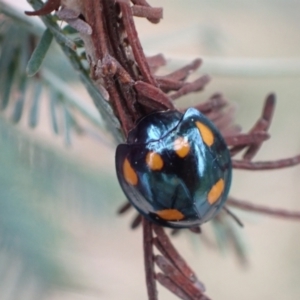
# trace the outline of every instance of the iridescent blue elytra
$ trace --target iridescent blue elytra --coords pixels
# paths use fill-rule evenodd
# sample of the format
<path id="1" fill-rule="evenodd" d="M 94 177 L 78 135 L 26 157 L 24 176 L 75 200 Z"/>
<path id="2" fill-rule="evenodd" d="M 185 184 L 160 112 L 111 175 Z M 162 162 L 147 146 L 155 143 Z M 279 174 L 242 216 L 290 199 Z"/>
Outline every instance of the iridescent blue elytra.
<path id="1" fill-rule="evenodd" d="M 152 113 L 141 119 L 133 130 L 129 133 L 126 144 L 120 144 L 116 151 L 116 170 L 120 185 L 131 204 L 142 214 L 150 220 L 164 226 L 176 228 L 192 227 L 203 223 L 213 218 L 226 201 L 231 182 L 231 158 L 226 144 L 221 134 L 211 121 L 197 110 L 190 107 L 184 114 L 171 110 Z"/>

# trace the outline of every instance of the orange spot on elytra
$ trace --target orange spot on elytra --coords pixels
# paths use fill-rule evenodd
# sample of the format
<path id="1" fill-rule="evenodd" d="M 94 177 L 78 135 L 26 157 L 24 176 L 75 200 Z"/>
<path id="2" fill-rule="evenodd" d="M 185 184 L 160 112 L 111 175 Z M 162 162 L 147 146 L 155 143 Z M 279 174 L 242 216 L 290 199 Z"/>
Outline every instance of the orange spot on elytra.
<path id="1" fill-rule="evenodd" d="M 158 153 L 154 152 L 148 152 L 147 156 L 146 157 L 146 162 L 150 169 L 154 171 L 156 170 L 158 171 L 162 169 L 164 163 L 161 157 Z"/>
<path id="2" fill-rule="evenodd" d="M 211 205 L 215 203 L 219 198 L 223 192 L 225 184 L 223 179 L 219 179 L 216 184 L 212 187 L 208 194 L 208 201 Z"/>
<path id="3" fill-rule="evenodd" d="M 202 123 L 198 121 L 197 120 L 196 125 L 199 130 L 203 140 L 205 144 L 209 147 L 214 143 L 214 135 L 210 129 L 205 125 Z"/>
<path id="4" fill-rule="evenodd" d="M 190 150 L 190 146 L 186 138 L 180 137 L 174 141 L 174 150 L 179 157 L 183 158 L 188 155 L 188 154 Z"/>
<path id="5" fill-rule="evenodd" d="M 181 220 L 185 217 L 184 216 L 181 212 L 176 209 L 166 209 L 164 210 L 156 211 L 156 214 L 161 218 L 168 221 L 176 221 Z"/>
<path id="6" fill-rule="evenodd" d="M 124 160 L 123 167 L 123 174 L 126 181 L 128 183 L 132 185 L 136 185 L 138 182 L 138 178 L 136 173 L 132 167 L 131 167 L 130 163 L 127 158 Z"/>

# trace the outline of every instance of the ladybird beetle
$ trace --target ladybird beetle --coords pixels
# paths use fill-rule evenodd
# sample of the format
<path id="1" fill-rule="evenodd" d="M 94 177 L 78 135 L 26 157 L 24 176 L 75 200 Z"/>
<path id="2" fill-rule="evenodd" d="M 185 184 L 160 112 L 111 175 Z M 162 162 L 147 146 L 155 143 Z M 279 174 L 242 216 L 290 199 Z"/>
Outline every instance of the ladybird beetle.
<path id="1" fill-rule="evenodd" d="M 197 226 L 213 218 L 223 205 L 227 198 L 231 182 L 231 175 L 232 171 L 230 154 L 222 135 L 211 121 L 196 109 L 190 108 L 183 114 L 177 111 L 171 110 L 151 113 L 140 120 L 134 129 L 129 132 L 127 143 L 118 145 L 116 152 L 116 170 L 119 182 L 127 198 L 138 211 L 150 220 L 163 226 L 175 228 L 181 228 Z"/>

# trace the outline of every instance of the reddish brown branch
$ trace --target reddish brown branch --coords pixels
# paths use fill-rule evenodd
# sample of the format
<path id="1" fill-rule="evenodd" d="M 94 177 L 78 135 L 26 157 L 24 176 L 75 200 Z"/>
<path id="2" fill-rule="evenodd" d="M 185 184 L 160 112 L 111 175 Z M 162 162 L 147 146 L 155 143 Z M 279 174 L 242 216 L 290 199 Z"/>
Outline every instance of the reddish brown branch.
<path id="1" fill-rule="evenodd" d="M 148 7 L 139 5 L 135 5 L 131 7 L 132 13 L 133 15 L 137 17 L 141 17 L 146 18 L 153 23 L 158 23 L 161 18 L 162 20 L 163 14 L 163 9 L 161 8 Z"/>
<path id="2" fill-rule="evenodd" d="M 275 107 L 275 96 L 274 94 L 270 94 L 266 99 L 262 112 L 261 116 L 249 132 L 249 133 L 253 133 L 259 131 L 267 131 L 270 126 Z M 248 148 L 243 157 L 244 160 L 251 160 L 256 154 L 260 148 L 262 144 L 262 142 L 260 143 L 249 145 L 239 145 L 234 147 L 230 150 L 231 154 L 232 157 L 243 150 L 248 147 Z"/>
<path id="3" fill-rule="evenodd" d="M 180 89 L 176 92 L 169 96 L 173 100 L 175 100 L 183 96 L 192 92 L 200 91 L 201 90 L 207 85 L 210 80 L 210 77 L 207 75 L 203 75 L 203 76 L 193 82 L 189 83 L 185 83 L 185 85 Z"/>
<path id="4" fill-rule="evenodd" d="M 148 294 L 148 300 L 156 300 L 158 299 L 156 286 L 155 276 L 154 265 L 154 258 L 152 242 L 153 237 L 152 234 L 152 224 L 144 218 L 143 219 L 143 238 L 144 258 L 145 268 L 146 278 L 146 282 Z"/>
<path id="5" fill-rule="evenodd" d="M 166 78 L 162 78 L 156 77 L 157 82 L 160 89 L 162 90 L 166 93 L 170 91 L 174 91 L 178 90 L 184 86 L 182 85 L 186 84 L 182 81 L 176 81 Z"/>
<path id="6" fill-rule="evenodd" d="M 155 260 L 157 265 L 164 273 L 164 274 L 157 275 L 157 279 L 168 289 L 183 299 L 208 299 L 203 293 L 205 289 L 202 283 L 198 280 L 193 272 L 182 258 L 177 252 L 162 228 L 156 225 L 153 225 L 154 230 L 157 235 L 157 237 L 153 239 L 153 243 L 163 256 L 156 256 Z M 199 227 L 196 228 L 200 231 Z"/>
<path id="7" fill-rule="evenodd" d="M 162 255 L 163 253 L 163 256 L 168 258 L 169 257 L 168 253 L 160 242 L 157 237 L 154 237 L 153 240 L 153 244 Z"/>
<path id="8" fill-rule="evenodd" d="M 135 5 L 135 6 L 139 5 L 137 6 L 142 6 L 146 8 L 151 8 L 151 6 L 146 2 L 148 1 L 142 0 L 132 0 L 132 1 Z M 155 18 L 148 18 L 149 21 L 155 24 L 159 23 L 159 22 L 162 17 L 163 12 L 161 10 L 161 15 L 158 19 L 157 15 Z M 158 9 L 160 9 L 159 7 Z"/>
<path id="9" fill-rule="evenodd" d="M 193 299 L 198 300 L 203 299 L 203 295 L 202 291 L 198 289 L 195 285 L 174 267 L 173 264 L 164 257 L 160 255 L 155 256 L 155 261 L 159 268 L 163 271 L 165 275 L 169 277 L 173 283 L 174 283 L 185 293 Z"/>
<path id="10" fill-rule="evenodd" d="M 87 1 L 83 1 L 83 3 L 85 10 L 85 17 L 86 21 L 92 28 L 92 34 L 91 36 L 95 52 L 96 58 L 100 59 L 101 61 L 108 53 L 108 42 L 106 33 L 104 29 L 104 25 L 102 16 L 101 11 L 102 13 L 102 6 L 100 1 L 86 0 Z"/>
<path id="11" fill-rule="evenodd" d="M 137 81 L 134 86 L 137 91 L 140 95 L 149 98 L 148 103 L 149 107 L 157 108 L 157 104 L 158 105 L 158 109 L 174 109 L 174 107 L 169 97 L 158 88 L 152 85 L 146 83 L 142 81 Z M 140 103 L 143 99 L 139 99 Z M 147 103 L 144 104 L 147 105 Z"/>
<path id="12" fill-rule="evenodd" d="M 108 91 L 110 95 L 112 97 L 110 98 L 115 100 L 112 104 L 113 108 L 118 112 L 118 115 L 121 122 L 123 131 L 125 135 L 126 136 L 127 136 L 129 131 L 133 128 L 134 124 L 134 122 L 130 114 L 126 113 L 128 110 L 123 100 L 118 93 L 117 89 L 115 87 L 111 86 L 108 90 Z M 124 113 L 122 114 L 119 113 L 121 111 L 125 111 L 125 115 Z"/>
<path id="13" fill-rule="evenodd" d="M 100 70 L 97 70 L 103 78 L 104 77 L 114 77 L 116 74 L 119 81 L 124 84 L 129 84 L 134 82 L 129 74 L 121 65 L 115 58 L 108 54 L 106 54 L 103 58 L 101 63 L 99 64 L 98 69 Z"/>
<path id="14" fill-rule="evenodd" d="M 241 126 L 234 124 L 232 124 L 232 125 L 224 129 L 223 128 L 221 132 L 223 136 L 223 137 L 232 136 L 236 134 L 236 135 L 240 134 L 240 133 L 242 130 Z"/>
<path id="15" fill-rule="evenodd" d="M 237 200 L 233 198 L 229 197 L 226 203 L 232 207 L 233 207 L 248 211 L 264 214 L 276 217 L 287 219 L 296 220 L 300 220 L 300 211 L 289 211 L 282 209 L 277 209 L 265 206 L 259 205 L 254 204 L 249 202 Z"/>
<path id="16" fill-rule="evenodd" d="M 143 79 L 148 83 L 154 86 L 158 85 L 157 84 L 150 71 L 150 69 L 145 56 L 143 52 L 143 49 L 139 40 L 137 31 L 136 30 L 133 19 L 130 6 L 128 4 L 124 3 L 119 3 L 123 16 L 123 18 L 122 18 L 127 35 L 129 43 L 131 47 L 136 61 L 138 65 L 139 69 L 143 76 Z"/>
<path id="17" fill-rule="evenodd" d="M 230 146 L 245 145 L 255 143 L 259 143 L 266 140 L 270 138 L 269 134 L 263 131 L 259 132 L 257 132 L 250 134 L 241 134 L 230 136 L 226 136 L 225 139 L 227 145 Z"/>
<path id="18" fill-rule="evenodd" d="M 161 77 L 171 80 L 176 81 L 180 81 L 184 80 L 193 72 L 199 68 L 202 62 L 202 60 L 200 59 L 196 59 L 189 64 L 167 75 Z"/>
<path id="19" fill-rule="evenodd" d="M 157 236 L 158 240 L 164 249 L 166 254 L 166 257 L 172 261 L 172 262 L 182 273 L 182 274 L 190 280 L 196 283 L 197 279 L 197 278 L 195 274 L 180 255 L 172 244 L 162 228 L 163 227 L 161 227 L 157 225 L 153 225 L 153 229 Z"/>
<path id="20" fill-rule="evenodd" d="M 227 105 L 228 105 L 228 101 L 220 94 L 217 93 L 217 94 L 212 95 L 208 100 L 195 106 L 196 109 L 205 114 L 215 110 L 220 110 Z"/>
<path id="21" fill-rule="evenodd" d="M 253 133 L 259 131 L 267 131 L 269 128 L 271 123 L 275 108 L 275 94 L 271 94 L 267 96 L 264 106 L 261 118 L 260 118 L 250 131 L 250 133 Z M 262 142 L 261 142 L 254 145 L 251 145 L 247 150 L 243 156 L 244 160 L 251 160 L 256 154 L 260 148 L 262 144 Z"/>
<path id="22" fill-rule="evenodd" d="M 92 27 L 92 33 L 91 38 L 93 46 L 93 62 L 96 68 L 93 73 L 96 74 L 95 80 L 97 80 L 97 76 L 102 73 L 105 68 L 109 68 L 104 72 L 103 77 L 104 85 L 110 95 L 111 103 L 116 115 L 117 115 L 121 122 L 123 130 L 126 136 L 133 125 L 133 120 L 132 116 L 134 111 L 132 102 L 130 106 L 126 105 L 125 98 L 118 88 L 113 77 L 115 72 L 109 72 L 116 67 L 116 73 L 118 66 L 113 65 L 113 60 L 107 61 L 107 58 L 111 57 L 109 53 L 111 47 L 109 41 L 109 35 L 106 31 L 106 27 L 104 26 L 103 11 L 103 7 L 100 1 L 87 0 L 83 2 L 86 22 Z M 125 89 L 124 85 L 123 89 Z"/>
<path id="23" fill-rule="evenodd" d="M 233 124 L 236 108 L 235 106 L 229 106 L 227 110 L 225 111 L 221 111 L 219 117 L 213 121 L 215 125 L 220 131 L 223 135 L 223 131 L 227 128 Z"/>
<path id="24" fill-rule="evenodd" d="M 137 5 L 144 5 L 142 6 L 150 7 L 150 6 L 146 0 L 131 0 L 132 2 L 133 3 Z"/>
<path id="25" fill-rule="evenodd" d="M 168 277 L 161 273 L 157 273 L 156 276 L 157 281 L 167 289 L 171 291 L 174 294 L 181 299 L 186 300 L 192 300 L 194 299 L 189 296 L 179 287 Z"/>
<path id="26" fill-rule="evenodd" d="M 29 16 L 43 16 L 49 14 L 55 10 L 58 10 L 61 4 L 61 0 L 48 0 L 41 9 L 34 11 L 25 11 L 25 14 Z"/>
<path id="27" fill-rule="evenodd" d="M 154 72 L 160 67 L 166 65 L 166 63 L 167 63 L 165 58 L 162 54 L 158 54 L 153 56 L 147 57 L 146 58 L 146 59 L 150 68 L 152 73 L 156 73 Z"/>
<path id="28" fill-rule="evenodd" d="M 264 170 L 278 169 L 295 166 L 299 164 L 300 164 L 300 155 L 297 155 L 297 156 L 289 158 L 272 161 L 266 161 L 256 162 L 241 160 L 232 160 L 232 164 L 233 168 L 240 169 L 255 170 L 253 171 Z"/>

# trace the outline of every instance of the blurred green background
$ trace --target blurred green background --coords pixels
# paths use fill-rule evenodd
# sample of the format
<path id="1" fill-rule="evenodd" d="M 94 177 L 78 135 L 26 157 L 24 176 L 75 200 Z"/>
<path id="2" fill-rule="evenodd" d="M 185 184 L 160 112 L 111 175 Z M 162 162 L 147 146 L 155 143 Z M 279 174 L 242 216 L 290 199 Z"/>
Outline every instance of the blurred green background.
<path id="1" fill-rule="evenodd" d="M 114 171 L 114 147 L 109 136 L 79 116 L 80 122 L 94 134 L 82 135 L 72 134 L 72 144 L 66 147 L 66 135 L 53 135 L 50 123 L 48 99 L 45 92 L 41 105 L 39 126 L 33 130 L 27 127 L 29 108 L 25 106 L 21 122 L 14 126 L 10 120 L 11 106 L 0 115 L 0 298 L 4 300 L 35 299 L 61 300 L 128 299 L 146 299 L 142 252 L 141 229 L 133 232 L 128 228 L 134 214 L 121 218 L 116 215 L 116 210 L 125 198 L 119 188 Z M 179 102 L 178 106 L 189 106 L 204 100 L 216 92 L 221 92 L 236 105 L 236 121 L 247 131 L 259 117 L 265 97 L 270 91 L 277 94 L 277 107 L 270 133 L 272 137 L 260 151 L 257 160 L 269 160 L 292 156 L 300 152 L 300 38 L 299 1 L 283 0 L 240 1 L 228 0 L 219 1 L 187 0 L 158 1 L 150 0 L 152 6 L 164 6 L 164 19 L 157 25 L 152 25 L 145 20 L 135 19 L 146 54 L 164 53 L 171 69 L 179 67 L 197 57 L 203 58 L 204 62 L 198 74 L 208 73 L 214 78 L 204 92 L 186 97 Z M 209 234 L 213 244 L 210 248 L 203 244 L 197 236 L 187 233 L 174 238 L 174 243 L 194 269 L 207 288 L 207 293 L 212 299 L 269 300 L 277 299 L 294 300 L 300 298 L 300 254 L 299 223 L 250 214 L 235 210 L 246 226 L 242 229 L 236 229 L 245 245 L 248 258 L 248 266 L 241 266 L 230 247 L 218 249 L 210 224 L 205 224 L 202 229 Z M 300 166 L 285 170 L 257 172 L 235 171 L 231 193 L 234 197 L 266 205 L 300 211 Z M 92 108 L 92 103 L 83 87 L 74 79 L 70 84 L 74 93 Z M 46 65 L 59 73 L 66 70 L 59 57 L 48 55 Z M 176 299 L 170 293 L 159 287 L 160 299 Z M 25 0 L 4 2 L 25 7 Z M 63 132 L 64 122 L 58 122 L 59 132 Z"/>

